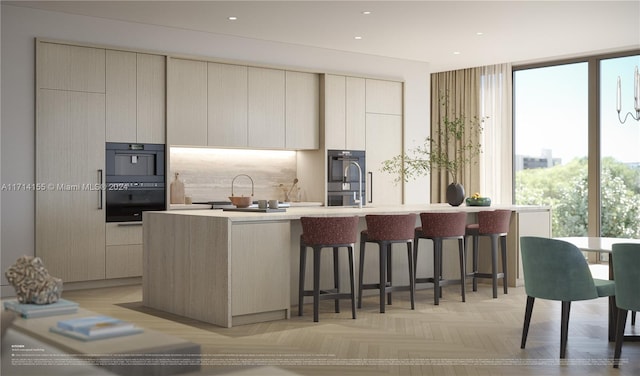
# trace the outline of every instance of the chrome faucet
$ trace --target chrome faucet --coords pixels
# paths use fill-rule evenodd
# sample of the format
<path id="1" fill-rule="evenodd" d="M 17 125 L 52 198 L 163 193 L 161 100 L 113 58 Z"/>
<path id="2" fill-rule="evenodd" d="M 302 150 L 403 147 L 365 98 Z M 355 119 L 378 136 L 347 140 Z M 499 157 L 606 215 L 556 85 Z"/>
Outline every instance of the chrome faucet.
<path id="1" fill-rule="evenodd" d="M 349 167 L 352 165 L 356 166 L 358 170 L 359 192 L 359 199 L 356 199 L 354 191 L 354 202 L 358 204 L 359 204 L 359 208 L 362 208 L 363 204 L 362 185 L 363 187 L 363 178 L 361 166 L 355 161 L 350 161 L 345 168 L 344 173 L 344 181 L 346 182 L 347 180 Z"/>

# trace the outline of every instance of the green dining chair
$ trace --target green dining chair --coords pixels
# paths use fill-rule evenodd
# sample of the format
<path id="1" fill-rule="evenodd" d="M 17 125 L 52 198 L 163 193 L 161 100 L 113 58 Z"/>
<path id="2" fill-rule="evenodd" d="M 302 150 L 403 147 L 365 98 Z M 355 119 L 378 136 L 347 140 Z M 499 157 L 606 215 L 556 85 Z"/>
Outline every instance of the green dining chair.
<path id="1" fill-rule="evenodd" d="M 564 241 L 539 237 L 520 237 L 521 255 L 527 299 L 521 343 L 521 349 L 525 348 L 534 303 L 536 298 L 561 301 L 561 325 L 560 358 L 565 358 L 568 333 L 568 327 L 571 302 L 615 295 L 615 281 L 595 279 L 592 276 L 584 256 L 577 247 Z"/>
<path id="2" fill-rule="evenodd" d="M 637 270 L 640 266 L 640 244 L 628 243 L 619 243 L 612 246 L 612 257 L 615 285 L 617 314 L 616 333 L 616 342 L 614 356 L 614 368 L 618 368 L 624 337 L 624 333 L 628 311 L 640 311 L 640 275 Z"/>

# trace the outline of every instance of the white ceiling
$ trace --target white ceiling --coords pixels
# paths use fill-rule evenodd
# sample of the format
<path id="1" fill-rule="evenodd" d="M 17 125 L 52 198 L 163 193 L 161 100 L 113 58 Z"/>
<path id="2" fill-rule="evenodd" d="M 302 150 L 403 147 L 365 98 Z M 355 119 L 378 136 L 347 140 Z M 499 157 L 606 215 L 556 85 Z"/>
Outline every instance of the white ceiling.
<path id="1" fill-rule="evenodd" d="M 640 0 L 629 1 L 474 1 L 32 1 L 2 2 L 16 5 L 90 16 L 237 36 L 426 62 L 430 63 L 433 71 L 447 70 L 507 62 L 516 63 L 640 48 Z M 236 16 L 239 20 L 229 21 L 228 16 Z M 371 11 L 365 16 L 362 11 Z"/>

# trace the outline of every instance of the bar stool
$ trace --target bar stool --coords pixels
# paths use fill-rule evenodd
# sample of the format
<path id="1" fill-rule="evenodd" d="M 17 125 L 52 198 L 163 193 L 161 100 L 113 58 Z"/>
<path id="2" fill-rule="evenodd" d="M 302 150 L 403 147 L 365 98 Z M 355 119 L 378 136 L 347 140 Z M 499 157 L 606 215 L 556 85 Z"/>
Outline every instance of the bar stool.
<path id="1" fill-rule="evenodd" d="M 355 288 L 354 284 L 355 274 L 353 257 L 357 234 L 358 217 L 300 217 L 303 232 L 300 238 L 300 258 L 298 315 L 303 316 L 303 302 L 304 296 L 313 296 L 314 323 L 319 321 L 319 300 L 335 299 L 335 312 L 340 313 L 339 299 L 351 299 L 352 311 L 352 318 L 356 319 L 355 294 Z M 320 268 L 321 252 L 322 248 L 333 248 L 334 290 L 320 290 Z M 350 293 L 340 293 L 338 251 L 342 247 L 347 249 L 349 259 Z M 304 290 L 306 259 L 307 246 L 313 249 L 313 290 Z"/>
<path id="2" fill-rule="evenodd" d="M 385 292 L 387 296 L 387 304 L 392 305 L 392 291 L 410 291 L 411 309 L 415 309 L 413 277 L 412 246 L 417 214 L 414 213 L 401 215 L 365 215 L 367 229 L 362 231 L 360 237 L 360 250 L 358 308 L 362 308 L 362 295 L 363 289 L 378 289 L 380 294 L 380 312 L 385 313 Z M 407 243 L 407 249 L 409 272 L 409 286 L 392 286 L 392 263 L 391 251 L 393 243 Z M 363 284 L 363 276 L 365 249 L 365 242 L 377 243 L 379 247 L 379 283 L 373 284 Z"/>
<path id="3" fill-rule="evenodd" d="M 469 275 L 473 277 L 473 291 L 477 291 L 477 278 L 491 278 L 493 286 L 493 298 L 497 298 L 497 279 L 502 277 L 504 294 L 507 294 L 507 271 L 506 238 L 509 229 L 509 225 L 511 214 L 511 210 L 497 210 L 493 211 L 482 211 L 478 212 L 478 223 L 470 224 L 466 226 L 466 232 L 465 236 L 472 236 L 473 240 L 473 270 Z M 491 241 L 491 249 L 492 269 L 491 273 L 478 273 L 478 244 L 480 236 L 488 236 Z M 497 273 L 497 263 L 498 237 L 501 241 L 502 273 Z"/>
<path id="4" fill-rule="evenodd" d="M 414 285 L 421 283 L 433 283 L 434 287 L 434 304 L 439 305 L 439 299 L 442 295 L 442 290 L 441 286 L 459 282 L 461 286 L 461 293 L 462 301 L 465 302 L 466 260 L 465 262 L 465 246 L 464 242 L 466 222 L 466 212 L 441 212 L 439 213 L 420 213 L 421 227 L 415 228 L 413 257 L 415 282 Z M 460 281 L 456 280 L 442 280 L 442 258 L 443 240 L 447 239 L 458 239 L 460 266 Z M 433 242 L 434 272 L 432 278 L 417 278 L 417 262 L 419 239 L 431 239 Z"/>

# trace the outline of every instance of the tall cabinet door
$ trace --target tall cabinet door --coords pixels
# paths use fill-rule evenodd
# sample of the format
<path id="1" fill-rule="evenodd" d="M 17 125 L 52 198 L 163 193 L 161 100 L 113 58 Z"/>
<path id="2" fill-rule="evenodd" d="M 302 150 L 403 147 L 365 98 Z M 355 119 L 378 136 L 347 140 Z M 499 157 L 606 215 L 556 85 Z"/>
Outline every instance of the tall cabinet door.
<path id="1" fill-rule="evenodd" d="M 100 93 L 39 89 L 38 94 L 36 141 L 36 181 L 45 188 L 36 192 L 36 255 L 42 258 L 50 273 L 66 282 L 105 279 L 105 230 L 104 193 L 98 184 L 104 183 L 105 123 L 105 95 Z"/>
<path id="2" fill-rule="evenodd" d="M 368 183 L 367 190 L 367 199 L 371 204 L 378 205 L 402 204 L 402 192 L 400 184 L 395 184 L 392 177 L 385 173 L 381 173 L 382 162 L 402 153 L 402 116 L 398 115 L 376 114 L 368 113 L 366 116 L 366 157 L 367 179 Z"/>

